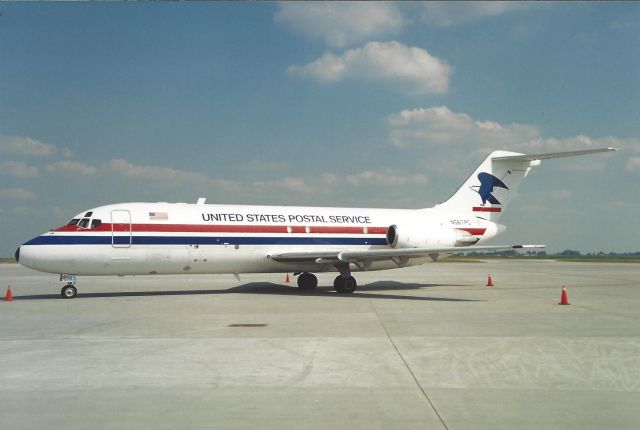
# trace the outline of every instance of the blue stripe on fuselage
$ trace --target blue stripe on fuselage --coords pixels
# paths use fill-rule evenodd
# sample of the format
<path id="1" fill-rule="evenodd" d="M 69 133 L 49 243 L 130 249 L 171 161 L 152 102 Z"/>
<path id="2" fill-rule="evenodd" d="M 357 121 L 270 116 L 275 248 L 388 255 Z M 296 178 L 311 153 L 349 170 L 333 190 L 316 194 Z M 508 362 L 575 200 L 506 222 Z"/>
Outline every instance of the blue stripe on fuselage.
<path id="1" fill-rule="evenodd" d="M 249 236 L 231 237 L 207 236 L 203 237 L 159 236 L 132 236 L 131 241 L 133 245 L 214 245 L 230 244 L 251 245 L 387 245 L 386 238 L 352 238 L 330 237 L 255 237 Z M 42 235 L 29 241 L 24 245 L 112 245 L 112 236 L 92 236 L 78 235 L 74 236 L 60 235 Z M 116 245 L 128 245 L 130 237 L 126 236 L 117 236 L 113 238 Z"/>

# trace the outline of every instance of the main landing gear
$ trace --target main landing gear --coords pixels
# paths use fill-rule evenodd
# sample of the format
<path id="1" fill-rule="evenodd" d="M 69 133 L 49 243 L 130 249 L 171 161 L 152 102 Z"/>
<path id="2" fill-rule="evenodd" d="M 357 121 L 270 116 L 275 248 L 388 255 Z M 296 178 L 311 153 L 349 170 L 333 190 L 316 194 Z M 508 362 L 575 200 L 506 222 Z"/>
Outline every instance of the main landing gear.
<path id="1" fill-rule="evenodd" d="M 357 281 L 353 276 L 349 276 L 345 277 L 339 274 L 334 281 L 334 285 L 336 292 L 341 293 L 353 293 L 357 288 Z"/>
<path id="2" fill-rule="evenodd" d="M 298 287 L 302 290 L 313 290 L 317 287 L 318 281 L 316 276 L 308 272 L 304 272 L 299 275 L 297 281 Z"/>
<path id="3" fill-rule="evenodd" d="M 357 281 L 351 274 L 350 269 L 348 265 L 342 265 L 337 268 L 340 270 L 340 275 L 337 276 L 334 281 L 334 287 L 337 293 L 347 294 L 352 293 L 357 289 Z M 308 272 L 303 272 L 298 276 L 297 283 L 300 290 L 314 290 L 318 284 L 318 280 L 316 276 Z"/>
<path id="4" fill-rule="evenodd" d="M 77 288 L 75 287 L 76 277 L 75 275 L 71 275 L 61 274 L 59 279 L 62 281 L 66 281 L 67 283 L 61 290 L 61 296 L 66 299 L 71 299 L 77 296 Z"/>
<path id="5" fill-rule="evenodd" d="M 334 282 L 334 286 L 337 293 L 345 294 L 349 294 L 354 292 L 357 288 L 357 282 L 355 278 L 351 275 L 351 271 L 350 267 L 348 263 L 343 263 L 335 266 L 340 271 L 340 275 L 335 278 Z"/>

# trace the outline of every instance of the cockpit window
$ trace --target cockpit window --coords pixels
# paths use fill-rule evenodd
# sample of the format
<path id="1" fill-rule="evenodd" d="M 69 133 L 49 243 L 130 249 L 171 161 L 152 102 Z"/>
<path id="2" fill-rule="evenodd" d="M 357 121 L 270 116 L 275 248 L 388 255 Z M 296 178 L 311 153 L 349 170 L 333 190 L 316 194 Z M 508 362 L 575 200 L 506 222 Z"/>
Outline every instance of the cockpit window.
<path id="1" fill-rule="evenodd" d="M 79 227 L 83 228 L 87 228 L 89 226 L 89 222 L 90 222 L 89 218 L 83 218 L 78 224 Z"/>
<path id="2" fill-rule="evenodd" d="M 90 218 L 91 217 L 93 212 L 91 211 L 90 211 L 86 213 L 85 216 L 86 218 Z"/>
<path id="3" fill-rule="evenodd" d="M 94 229 L 100 226 L 102 223 L 100 219 L 93 219 L 91 222 L 91 228 Z"/>
<path id="4" fill-rule="evenodd" d="M 81 219 L 77 219 L 73 218 L 75 219 L 70 220 L 67 225 L 69 226 L 73 226 L 77 225 L 80 220 Z"/>

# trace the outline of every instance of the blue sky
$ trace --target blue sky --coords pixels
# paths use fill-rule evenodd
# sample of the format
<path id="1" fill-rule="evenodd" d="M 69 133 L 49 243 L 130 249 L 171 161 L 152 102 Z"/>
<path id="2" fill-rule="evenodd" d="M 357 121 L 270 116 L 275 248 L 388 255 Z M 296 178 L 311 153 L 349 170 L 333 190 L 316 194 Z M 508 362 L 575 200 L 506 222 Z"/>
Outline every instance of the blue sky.
<path id="1" fill-rule="evenodd" d="M 233 203 L 419 208 L 445 201 L 491 149 L 534 152 L 615 146 L 624 150 L 611 155 L 547 161 L 531 173 L 501 220 L 509 229 L 496 243 L 547 243 L 552 252 L 569 248 L 587 251 L 636 251 L 640 242 L 640 30 L 640 3 L 196 3 L 63 3 L 2 3 L 0 11 L 0 256 L 11 255 L 17 245 L 92 206 L 125 201 L 188 201 L 207 196 L 208 202 Z"/>

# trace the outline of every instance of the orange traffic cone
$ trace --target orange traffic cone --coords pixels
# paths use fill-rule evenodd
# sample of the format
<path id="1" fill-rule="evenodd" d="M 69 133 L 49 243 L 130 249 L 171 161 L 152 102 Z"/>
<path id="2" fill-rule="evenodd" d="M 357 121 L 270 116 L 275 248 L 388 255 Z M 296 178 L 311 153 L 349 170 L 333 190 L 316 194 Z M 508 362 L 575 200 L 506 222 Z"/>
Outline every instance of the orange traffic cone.
<path id="1" fill-rule="evenodd" d="M 567 294 L 565 286 L 563 286 L 563 290 L 562 291 L 560 305 L 568 305 L 571 303 L 569 303 Z"/>
<path id="2" fill-rule="evenodd" d="M 492 287 L 493 285 L 493 283 L 491 275 L 489 274 L 487 282 L 487 285 L 485 286 Z"/>
<path id="3" fill-rule="evenodd" d="M 8 286 L 5 299 L 7 301 L 12 301 L 13 299 L 13 295 L 10 286 Z"/>
<path id="4" fill-rule="evenodd" d="M 290 278 L 288 273 L 286 274 L 285 283 L 288 284 L 290 283 Z"/>

